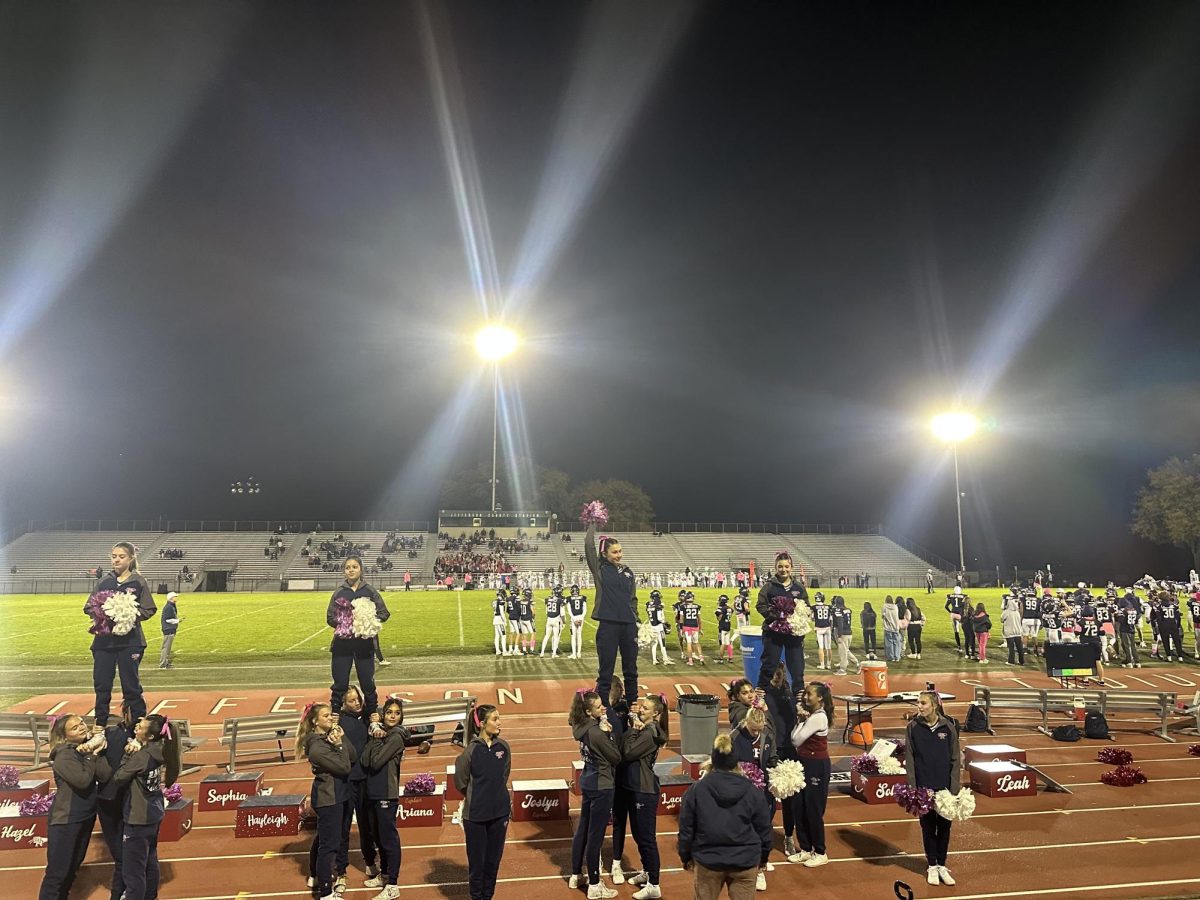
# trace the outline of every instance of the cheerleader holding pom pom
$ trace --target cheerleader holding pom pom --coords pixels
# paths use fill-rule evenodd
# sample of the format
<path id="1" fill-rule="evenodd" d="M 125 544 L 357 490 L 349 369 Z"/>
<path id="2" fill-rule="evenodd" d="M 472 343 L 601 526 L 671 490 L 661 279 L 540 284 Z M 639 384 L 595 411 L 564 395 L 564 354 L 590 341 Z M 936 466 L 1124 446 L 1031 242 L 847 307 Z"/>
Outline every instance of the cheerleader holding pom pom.
<path id="1" fill-rule="evenodd" d="M 927 691 L 920 693 L 918 701 L 918 716 L 909 722 L 906 730 L 905 763 L 908 787 L 932 792 L 934 796 L 933 808 L 921 812 L 920 820 L 927 865 L 927 882 L 932 885 L 952 885 L 956 883 L 946 866 L 952 818 L 959 818 L 973 803 L 961 798 L 962 792 L 958 734 L 954 724 L 945 716 L 937 692 Z M 954 799 L 956 805 L 948 807 L 943 799 L 942 810 L 960 815 L 947 816 L 937 807 L 936 798 L 939 792 L 945 792 Z"/>
<path id="2" fill-rule="evenodd" d="M 349 776 L 357 753 L 334 721 L 331 705 L 311 702 L 303 712 L 297 732 L 296 745 L 296 759 L 308 759 L 314 776 L 310 796 L 311 805 L 318 818 L 317 832 L 310 850 L 310 868 L 314 886 L 318 887 L 320 900 L 334 900 L 334 870 L 340 847 L 345 807 L 350 799 Z"/>
<path id="3" fill-rule="evenodd" d="M 122 876 L 125 882 L 125 900 L 145 900 L 158 897 L 159 869 L 157 849 L 159 827 L 165 813 L 164 787 L 175 785 L 180 769 L 180 749 L 175 728 L 165 716 L 153 714 L 139 720 L 126 747 L 127 755 L 112 779 L 120 785 L 130 785 L 125 801 L 125 816 L 122 840 Z"/>

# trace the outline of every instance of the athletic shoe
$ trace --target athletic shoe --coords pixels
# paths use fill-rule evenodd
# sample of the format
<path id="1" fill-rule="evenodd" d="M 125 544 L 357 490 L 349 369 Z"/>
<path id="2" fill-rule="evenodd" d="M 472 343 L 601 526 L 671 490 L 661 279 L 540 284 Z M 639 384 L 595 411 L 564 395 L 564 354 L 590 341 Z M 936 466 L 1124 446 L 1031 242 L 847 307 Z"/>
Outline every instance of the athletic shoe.
<path id="1" fill-rule="evenodd" d="M 577 874 L 573 874 L 569 878 L 568 883 L 569 889 L 578 889 L 580 886 L 581 875 Z"/>
<path id="2" fill-rule="evenodd" d="M 760 870 L 757 874 L 755 886 L 756 891 L 765 891 L 768 889 L 764 872 Z"/>
<path id="3" fill-rule="evenodd" d="M 379 662 L 380 667 L 381 666 L 389 666 L 392 664 L 390 660 L 385 659 Z"/>
<path id="4" fill-rule="evenodd" d="M 613 883 L 618 885 L 625 883 L 626 880 L 619 860 L 613 862 L 610 872 L 610 876 Z"/>
<path id="5" fill-rule="evenodd" d="M 382 875 L 376 873 L 376 875 L 364 881 L 364 887 L 373 888 L 381 888 L 386 886 Z"/>
<path id="6" fill-rule="evenodd" d="M 942 884 L 953 886 L 957 883 L 949 871 L 946 866 L 938 866 L 938 873 Z"/>
<path id="7" fill-rule="evenodd" d="M 980 664 L 988 664 L 989 660 L 985 658 L 980 660 L 979 659 Z"/>
<path id="8" fill-rule="evenodd" d="M 1122 668 L 1133 668 L 1133 665 L 1129 663 L 1124 663 L 1126 664 L 1122 664 Z"/>
<path id="9" fill-rule="evenodd" d="M 1143 665 L 1139 662 L 1134 664 L 1134 668 L 1141 668 L 1142 666 Z"/>
<path id="10" fill-rule="evenodd" d="M 343 874 L 336 877 L 334 884 L 334 893 L 336 896 L 341 897 L 345 893 L 347 886 L 346 876 Z"/>
<path id="11" fill-rule="evenodd" d="M 608 900 L 618 895 L 618 892 L 606 886 L 602 881 L 596 884 L 589 884 L 587 892 L 588 900 Z"/>
<path id="12" fill-rule="evenodd" d="M 813 853 L 809 858 L 802 863 L 806 867 L 813 868 L 822 866 L 828 863 L 830 858 L 825 854 L 821 854 Z"/>
<path id="13" fill-rule="evenodd" d="M 377 895 L 373 900 L 399 900 L 400 896 L 400 889 L 398 885 L 387 885 L 382 892 Z"/>
<path id="14" fill-rule="evenodd" d="M 847 670 L 840 668 L 835 671 L 835 675 L 843 676 L 847 675 Z"/>
<path id="15" fill-rule="evenodd" d="M 775 867 L 772 863 L 768 861 L 765 867 L 765 871 L 769 873 L 775 871 Z"/>
<path id="16" fill-rule="evenodd" d="M 790 836 L 785 836 L 784 841 L 784 849 L 783 851 L 785 856 L 790 857 L 797 853 L 795 846 L 794 838 Z"/>
<path id="17" fill-rule="evenodd" d="M 927 870 L 927 882 L 932 885 L 936 885 L 940 884 L 940 867 L 936 866 L 930 866 Z"/>
<path id="18" fill-rule="evenodd" d="M 788 856 L 788 861 L 794 864 L 800 864 L 804 863 L 814 855 L 809 851 L 803 851 L 803 850 L 798 853 L 794 853 Z"/>
<path id="19" fill-rule="evenodd" d="M 652 884 L 648 884 L 632 895 L 635 900 L 657 900 L 662 896 L 660 886 Z"/>
<path id="20" fill-rule="evenodd" d="M 643 871 L 632 875 L 627 879 L 627 883 L 639 887 L 648 884 L 648 875 Z"/>
<path id="21" fill-rule="evenodd" d="M 672 665 L 675 664 L 675 660 L 674 660 L 670 658 L 664 658 L 664 663 L 668 665 Z"/>
<path id="22" fill-rule="evenodd" d="M 693 660 L 690 656 L 685 663 L 689 666 L 693 666 L 694 664 Z"/>
<path id="23" fill-rule="evenodd" d="M 312 888 L 316 887 L 316 880 L 314 876 L 309 876 L 306 880 L 307 887 Z"/>

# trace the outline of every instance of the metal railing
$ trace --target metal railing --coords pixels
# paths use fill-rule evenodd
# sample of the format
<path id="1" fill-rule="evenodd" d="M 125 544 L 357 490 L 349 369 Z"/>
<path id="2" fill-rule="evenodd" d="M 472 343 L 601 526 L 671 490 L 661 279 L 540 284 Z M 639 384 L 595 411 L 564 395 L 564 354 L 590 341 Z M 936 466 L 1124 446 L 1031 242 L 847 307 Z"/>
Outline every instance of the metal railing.
<path id="1" fill-rule="evenodd" d="M 164 532 L 257 532 L 272 533 L 281 528 L 287 529 L 284 533 L 308 534 L 313 532 L 335 534 L 340 532 L 377 531 L 418 532 L 431 533 L 431 522 L 427 520 L 306 520 L 284 519 L 257 520 L 209 519 L 88 519 L 32 520 L 12 527 L 3 535 L 3 542 L 8 543 L 25 533 L 36 531 L 61 532 L 135 532 L 139 531 Z"/>

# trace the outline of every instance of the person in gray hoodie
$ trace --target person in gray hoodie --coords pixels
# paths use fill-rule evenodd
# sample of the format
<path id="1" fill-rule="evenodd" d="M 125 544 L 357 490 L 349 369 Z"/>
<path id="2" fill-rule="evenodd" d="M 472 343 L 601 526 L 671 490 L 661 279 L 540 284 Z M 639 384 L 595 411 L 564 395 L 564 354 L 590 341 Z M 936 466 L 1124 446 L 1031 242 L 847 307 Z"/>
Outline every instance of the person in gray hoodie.
<path id="1" fill-rule="evenodd" d="M 612 727 L 605 713 L 605 708 L 598 693 L 581 689 L 575 693 L 568 718 L 574 739 L 578 741 L 584 766 L 579 781 L 582 798 L 581 811 L 572 843 L 570 884 L 573 889 L 579 886 L 585 858 L 588 871 L 588 900 L 603 900 L 616 896 L 617 892 L 604 885 L 600 878 L 601 847 L 612 807 L 615 784 L 615 768 L 621 761 L 621 751 L 612 736 Z"/>
<path id="2" fill-rule="evenodd" d="M 90 740 L 88 727 L 78 715 L 65 715 L 58 718 L 51 727 L 49 738 L 49 753 L 56 790 L 48 821 L 47 865 L 37 900 L 65 900 L 87 852 L 96 815 L 97 779 L 107 781 L 112 773 L 104 754 L 106 745 L 102 729 Z"/>
<path id="3" fill-rule="evenodd" d="M 164 715 L 152 714 L 137 721 L 132 738 L 126 746 L 126 757 L 112 778 L 116 783 L 130 786 L 125 798 L 124 825 L 122 843 L 122 875 L 124 880 L 126 900 L 151 900 L 158 897 L 159 871 L 157 848 L 159 827 L 165 813 L 163 788 L 174 784 L 180 772 L 180 747 L 176 729 Z"/>
<path id="4" fill-rule="evenodd" d="M 658 805 L 660 785 L 654 766 L 658 753 L 669 739 L 669 722 L 666 701 L 661 695 L 651 694 L 638 701 L 631 727 L 624 732 L 621 744 L 622 759 L 628 764 L 623 767 L 624 785 L 632 794 L 633 802 L 630 808 L 631 829 L 640 854 L 643 871 L 628 880 L 641 888 L 633 896 L 634 900 L 656 900 L 662 896 L 659 881 L 661 863 L 656 837 L 656 813 Z"/>
<path id="5" fill-rule="evenodd" d="M 903 644 L 900 628 L 900 613 L 896 599 L 889 595 L 885 598 L 881 611 L 885 643 L 885 657 L 887 661 L 898 662 L 902 654 Z"/>
<path id="6" fill-rule="evenodd" d="M 1023 640 L 1022 607 L 1019 597 L 1012 595 L 1004 598 L 1004 606 L 1001 614 L 1002 632 L 1008 648 L 1008 665 L 1025 665 L 1025 658 Z"/>
<path id="7" fill-rule="evenodd" d="M 708 774 L 689 788 L 683 799 L 678 826 L 678 851 L 683 867 L 695 875 L 694 900 L 715 900 L 724 886 L 728 886 L 731 900 L 751 900 L 755 894 L 755 885 L 759 868 L 766 865 L 773 839 L 770 815 L 762 792 L 738 771 L 731 736 L 722 733 L 715 740 L 711 755 L 712 767 Z"/>

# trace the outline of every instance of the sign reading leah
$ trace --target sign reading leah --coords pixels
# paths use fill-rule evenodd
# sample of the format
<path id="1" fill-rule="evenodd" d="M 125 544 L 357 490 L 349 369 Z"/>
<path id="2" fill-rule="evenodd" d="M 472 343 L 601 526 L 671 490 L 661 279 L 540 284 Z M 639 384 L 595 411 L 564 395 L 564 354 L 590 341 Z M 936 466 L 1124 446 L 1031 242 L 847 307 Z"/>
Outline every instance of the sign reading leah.
<path id="1" fill-rule="evenodd" d="M 983 762 L 972 763 L 969 768 L 973 790 L 991 797 L 1012 797 L 1037 795 L 1036 780 L 1029 769 L 1007 761 Z"/>

